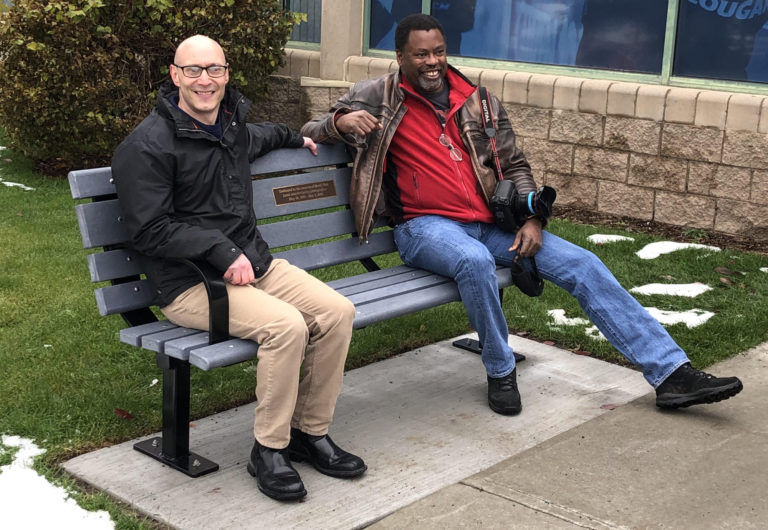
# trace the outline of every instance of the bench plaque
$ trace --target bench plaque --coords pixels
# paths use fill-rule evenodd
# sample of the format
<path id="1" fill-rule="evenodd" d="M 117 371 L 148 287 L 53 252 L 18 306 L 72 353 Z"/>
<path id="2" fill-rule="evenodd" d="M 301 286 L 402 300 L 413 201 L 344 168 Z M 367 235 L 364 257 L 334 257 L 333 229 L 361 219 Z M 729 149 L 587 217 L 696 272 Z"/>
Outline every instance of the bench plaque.
<path id="1" fill-rule="evenodd" d="M 336 196 L 335 182 L 332 180 L 321 181 L 297 185 L 274 188 L 273 191 L 275 202 L 277 206 L 300 202 L 332 197 Z"/>

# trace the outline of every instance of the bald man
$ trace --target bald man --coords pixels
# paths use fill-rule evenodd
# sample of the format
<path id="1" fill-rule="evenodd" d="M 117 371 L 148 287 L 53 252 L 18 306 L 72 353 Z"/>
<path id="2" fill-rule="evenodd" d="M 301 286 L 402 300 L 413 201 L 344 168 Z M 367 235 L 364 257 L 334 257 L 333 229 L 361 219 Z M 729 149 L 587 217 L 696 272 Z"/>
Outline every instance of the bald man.
<path id="1" fill-rule="evenodd" d="M 156 291 L 159 308 L 169 320 L 181 326 L 207 330 L 209 320 L 206 290 L 196 274 L 175 259 L 184 258 L 208 262 L 228 283 L 230 334 L 259 343 L 254 437 L 255 441 L 247 467 L 263 494 L 278 500 L 298 500 L 306 495 L 305 486 L 290 460 L 306 460 L 322 473 L 343 479 L 361 475 L 367 468 L 362 459 L 339 448 L 328 436 L 352 331 L 354 308 L 351 302 L 309 274 L 281 259 L 274 260 L 256 225 L 251 190 L 250 162 L 277 147 L 306 148 L 316 154 L 315 142 L 279 123 L 245 123 L 250 102 L 228 84 L 230 70 L 220 44 L 200 34 L 179 43 L 170 71 L 171 82 L 161 88 L 155 109 L 120 145 L 113 156 L 112 169 L 131 243 L 146 263 L 147 278 Z"/>

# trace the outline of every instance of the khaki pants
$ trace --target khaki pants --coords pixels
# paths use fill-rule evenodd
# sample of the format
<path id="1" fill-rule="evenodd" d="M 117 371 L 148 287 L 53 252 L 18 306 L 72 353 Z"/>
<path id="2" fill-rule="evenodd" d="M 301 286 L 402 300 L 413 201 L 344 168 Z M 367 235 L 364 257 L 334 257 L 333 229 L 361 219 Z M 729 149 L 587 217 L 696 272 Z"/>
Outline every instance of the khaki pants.
<path id="1" fill-rule="evenodd" d="M 323 435 L 327 433 L 342 384 L 344 363 L 347 355 L 355 312 L 353 304 L 349 300 L 303 270 L 281 259 L 274 259 L 266 274 L 245 287 L 228 285 L 230 316 L 230 335 L 259 342 L 254 433 L 260 444 L 275 449 L 281 449 L 289 445 L 291 425 L 310 435 Z M 181 326 L 207 330 L 209 325 L 208 305 L 206 292 L 202 282 L 184 292 L 161 310 L 168 320 Z"/>

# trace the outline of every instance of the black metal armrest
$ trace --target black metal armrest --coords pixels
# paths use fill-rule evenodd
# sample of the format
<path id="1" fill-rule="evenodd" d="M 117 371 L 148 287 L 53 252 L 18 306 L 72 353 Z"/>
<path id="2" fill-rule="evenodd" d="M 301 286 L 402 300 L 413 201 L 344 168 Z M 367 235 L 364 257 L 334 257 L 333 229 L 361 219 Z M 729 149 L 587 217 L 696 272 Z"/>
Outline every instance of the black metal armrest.
<path id="1" fill-rule="evenodd" d="M 209 344 L 213 344 L 230 339 L 229 330 L 229 317 L 228 296 L 226 288 L 226 283 L 221 274 L 217 271 L 208 263 L 199 261 L 195 261 L 188 259 L 178 259 L 177 261 L 181 262 L 189 266 L 199 274 L 203 282 L 207 292 L 209 304 Z"/>

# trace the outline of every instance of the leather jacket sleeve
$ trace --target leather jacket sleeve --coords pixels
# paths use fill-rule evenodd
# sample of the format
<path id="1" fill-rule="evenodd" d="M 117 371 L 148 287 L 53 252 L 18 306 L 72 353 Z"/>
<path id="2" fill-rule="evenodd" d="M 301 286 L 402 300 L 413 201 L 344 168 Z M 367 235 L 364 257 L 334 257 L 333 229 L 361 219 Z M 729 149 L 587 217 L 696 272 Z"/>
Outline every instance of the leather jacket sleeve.
<path id="1" fill-rule="evenodd" d="M 497 113 L 497 148 L 499 155 L 501 168 L 505 179 L 512 180 L 520 193 L 526 193 L 536 190 L 536 185 L 533 179 L 530 166 L 523 153 L 516 144 L 516 136 L 505 109 L 496 97 L 492 96 L 494 109 Z"/>
<path id="2" fill-rule="evenodd" d="M 355 110 L 351 104 L 350 92 L 340 98 L 333 106 L 329 112 L 317 118 L 306 123 L 301 129 L 301 134 L 310 138 L 316 142 L 332 144 L 339 143 L 345 143 L 352 146 L 357 146 L 361 143 L 356 140 L 355 135 L 343 134 L 335 127 L 335 121 L 338 116 Z"/>

